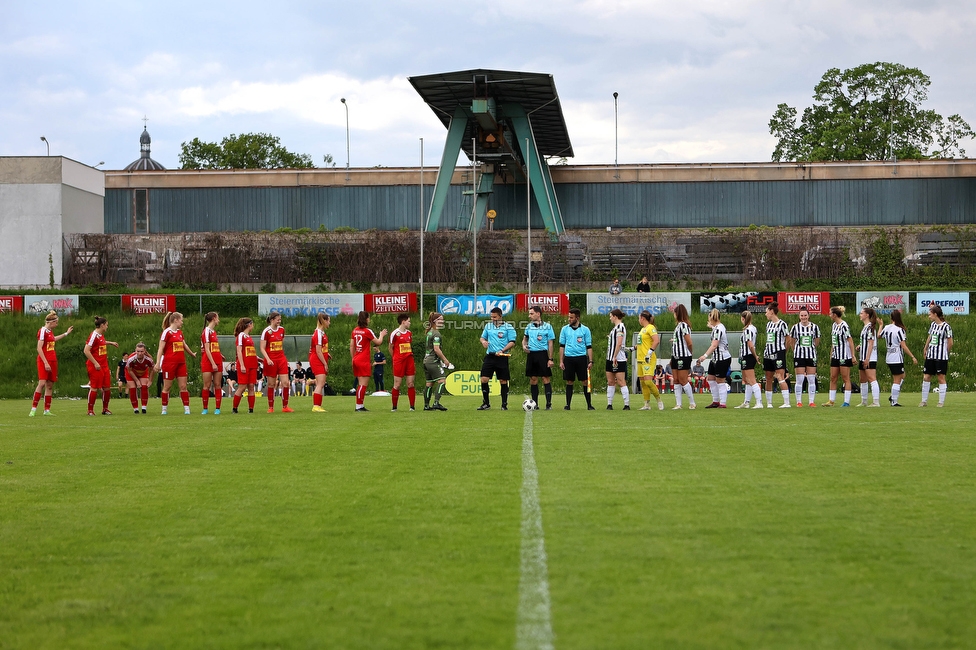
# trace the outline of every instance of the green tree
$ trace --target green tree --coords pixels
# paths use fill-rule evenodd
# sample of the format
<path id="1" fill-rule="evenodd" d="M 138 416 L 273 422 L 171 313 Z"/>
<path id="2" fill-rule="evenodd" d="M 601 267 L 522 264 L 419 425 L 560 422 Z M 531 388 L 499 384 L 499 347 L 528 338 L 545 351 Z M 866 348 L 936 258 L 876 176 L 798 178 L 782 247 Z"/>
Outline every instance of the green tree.
<path id="1" fill-rule="evenodd" d="M 960 140 L 975 137 L 972 128 L 957 114 L 944 118 L 935 111 L 923 109 L 920 104 L 928 99 L 929 77 L 917 69 L 893 63 L 880 62 L 843 70 L 831 68 L 814 88 L 813 105 L 804 109 L 798 123 L 798 110 L 784 103 L 778 105 L 769 123 L 769 131 L 778 141 L 771 158 L 776 161 L 876 160 L 897 158 L 908 159 L 965 157 L 965 152 L 960 145 Z"/>
<path id="2" fill-rule="evenodd" d="M 179 160 L 182 169 L 245 169 L 314 168 L 314 164 L 310 155 L 292 153 L 282 146 L 278 137 L 263 133 L 249 133 L 240 135 L 232 134 L 222 139 L 220 143 L 205 142 L 195 137 L 191 142 L 182 142 Z"/>

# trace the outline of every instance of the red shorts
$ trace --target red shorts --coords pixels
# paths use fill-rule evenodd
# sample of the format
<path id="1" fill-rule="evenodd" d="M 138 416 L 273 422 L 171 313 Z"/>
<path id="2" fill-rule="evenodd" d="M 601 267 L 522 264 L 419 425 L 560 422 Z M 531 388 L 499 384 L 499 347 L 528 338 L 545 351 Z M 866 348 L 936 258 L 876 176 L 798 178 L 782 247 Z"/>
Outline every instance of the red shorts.
<path id="1" fill-rule="evenodd" d="M 280 375 L 288 375 L 289 371 L 287 359 L 284 357 L 271 357 L 271 365 L 266 362 L 263 363 L 263 371 L 266 378 L 276 377 Z"/>
<path id="2" fill-rule="evenodd" d="M 125 370 L 125 378 L 127 382 L 131 382 L 139 384 L 140 380 L 144 379 L 148 379 L 151 375 L 151 371 L 147 370 L 141 375 L 132 375 L 127 367 Z"/>
<path id="3" fill-rule="evenodd" d="M 309 368 L 312 372 L 313 375 L 326 375 L 328 374 L 326 369 L 319 359 L 317 355 L 311 355 L 309 359 Z"/>
<path id="4" fill-rule="evenodd" d="M 57 382 L 58 370 L 58 364 L 57 360 L 47 360 L 51 370 L 47 371 L 41 358 L 37 358 L 38 376 L 40 381 L 49 381 L 53 383 Z"/>
<path id="5" fill-rule="evenodd" d="M 353 358 L 353 373 L 355 377 L 368 377 L 372 375 L 371 363 L 369 359 L 363 361 Z"/>
<path id="6" fill-rule="evenodd" d="M 393 364 L 393 377 L 401 377 L 412 376 L 416 374 L 415 367 L 415 361 L 413 356 L 405 356 L 401 357 L 394 357 Z"/>
<path id="7" fill-rule="evenodd" d="M 213 356 L 216 366 L 211 366 L 208 358 L 205 352 L 202 352 L 200 356 L 201 360 L 200 362 L 201 372 L 206 373 L 212 373 L 216 372 L 221 373 L 223 372 L 223 360 L 221 354 L 213 354 Z"/>
<path id="8" fill-rule="evenodd" d="M 187 367 L 185 363 L 178 364 L 167 364 L 162 367 L 162 372 L 164 380 L 173 380 L 182 377 L 187 377 Z"/>
<path id="9" fill-rule="evenodd" d="M 98 389 L 111 388 L 112 382 L 111 372 L 107 363 L 102 365 L 100 370 L 95 370 L 94 365 L 90 362 L 86 362 L 89 380 L 89 387 L 92 389 Z"/>
<path id="10" fill-rule="evenodd" d="M 238 385 L 243 385 L 243 386 L 255 384 L 257 383 L 257 368 L 246 368 L 248 369 L 238 370 Z"/>

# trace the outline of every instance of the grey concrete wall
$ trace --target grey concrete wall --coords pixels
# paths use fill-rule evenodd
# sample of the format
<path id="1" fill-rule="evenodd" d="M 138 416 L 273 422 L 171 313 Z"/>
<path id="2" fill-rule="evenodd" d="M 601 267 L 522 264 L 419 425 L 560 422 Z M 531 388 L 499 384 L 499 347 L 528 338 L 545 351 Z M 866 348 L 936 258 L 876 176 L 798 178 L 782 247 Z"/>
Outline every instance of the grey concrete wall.
<path id="1" fill-rule="evenodd" d="M 68 185 L 62 185 L 61 219 L 61 228 L 64 234 L 83 233 L 104 233 L 104 196 L 77 189 Z"/>
<path id="2" fill-rule="evenodd" d="M 62 273 L 61 186 L 59 182 L 47 184 L 14 184 L 0 183 L 0 286 L 12 287 L 48 285 L 52 263 L 56 283 L 60 284 Z M 49 264 L 49 253 L 53 259 Z"/>

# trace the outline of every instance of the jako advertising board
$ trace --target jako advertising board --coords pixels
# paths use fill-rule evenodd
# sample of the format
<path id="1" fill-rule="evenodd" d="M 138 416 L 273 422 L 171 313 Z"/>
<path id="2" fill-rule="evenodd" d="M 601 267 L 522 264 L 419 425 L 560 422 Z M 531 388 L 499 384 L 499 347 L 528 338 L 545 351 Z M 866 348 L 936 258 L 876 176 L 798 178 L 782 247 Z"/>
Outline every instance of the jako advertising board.
<path id="1" fill-rule="evenodd" d="M 701 313 L 707 313 L 714 309 L 728 313 L 739 313 L 743 311 L 749 311 L 753 313 L 763 313 L 768 305 L 777 303 L 777 292 L 737 292 L 739 293 L 716 294 L 700 294 L 700 309 Z"/>
<path id="2" fill-rule="evenodd" d="M 599 293 L 587 293 L 587 314 L 607 314 L 612 310 L 618 308 L 627 315 L 636 316 L 642 311 L 647 310 L 653 315 L 657 315 L 671 311 L 679 304 L 683 304 L 690 313 L 691 307 L 691 292 L 647 293 L 633 293 L 611 294 L 603 292 Z"/>
<path id="3" fill-rule="evenodd" d="M 525 293 L 516 294 L 516 309 L 521 312 L 527 312 L 531 306 L 539 306 L 542 312 L 548 314 L 555 314 L 568 315 L 569 311 L 569 295 L 564 293 L 540 293 L 532 294 L 531 298 Z"/>
<path id="4" fill-rule="evenodd" d="M 258 305 L 259 314 L 265 316 L 274 310 L 285 316 L 315 316 L 322 311 L 330 316 L 345 315 L 355 315 L 364 310 L 364 294 L 259 294 Z"/>
<path id="5" fill-rule="evenodd" d="M 804 307 L 812 314 L 828 314 L 830 306 L 830 292 L 779 292 L 778 297 L 780 312 L 784 314 L 797 314 Z"/>
<path id="6" fill-rule="evenodd" d="M 151 314 L 164 314 L 168 312 L 172 312 L 176 310 L 176 295 L 123 295 L 121 299 L 122 309 L 138 315 Z"/>
<path id="7" fill-rule="evenodd" d="M 943 316 L 954 315 L 969 315 L 969 292 L 918 292 L 916 295 L 916 314 L 927 314 L 930 304 L 934 303 L 942 308 Z"/>
<path id="8" fill-rule="evenodd" d="M 904 313 L 908 313 L 909 299 L 909 292 L 857 292 L 856 297 L 859 310 L 866 308 L 874 309 L 877 314 L 887 315 L 896 309 Z"/>
<path id="9" fill-rule="evenodd" d="M 502 295 L 479 294 L 476 301 L 475 296 L 466 294 L 444 295 L 437 294 L 436 299 L 437 311 L 446 315 L 489 316 L 492 309 L 496 307 L 501 308 L 503 315 L 509 314 L 514 310 L 515 304 L 514 294 Z"/>
<path id="10" fill-rule="evenodd" d="M 79 297 L 76 295 L 33 295 L 24 297 L 24 313 L 31 315 L 44 315 L 53 310 L 60 315 L 67 315 L 77 313 L 79 309 Z"/>
<path id="11" fill-rule="evenodd" d="M 364 294 L 364 309 L 372 314 L 399 313 L 411 313 L 417 311 L 417 293 L 409 293 L 377 294 Z"/>
<path id="12" fill-rule="evenodd" d="M 23 304 L 23 296 L 0 296 L 0 313 L 23 313 L 24 309 Z"/>

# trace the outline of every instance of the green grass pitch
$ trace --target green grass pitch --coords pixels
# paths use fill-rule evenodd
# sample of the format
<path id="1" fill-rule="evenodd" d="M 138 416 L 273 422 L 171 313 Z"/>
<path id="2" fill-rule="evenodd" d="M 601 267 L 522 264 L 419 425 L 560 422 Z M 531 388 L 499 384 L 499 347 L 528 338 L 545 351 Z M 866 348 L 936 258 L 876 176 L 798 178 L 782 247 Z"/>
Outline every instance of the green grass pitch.
<path id="1" fill-rule="evenodd" d="M 525 421 L 517 395 L 511 411 L 476 412 L 477 399 L 444 397 L 447 413 L 406 412 L 390 413 L 388 398 L 368 397 L 369 413 L 355 415 L 351 397 L 326 398 L 327 414 L 312 414 L 309 398 L 293 398 L 294 414 L 229 414 L 201 416 L 199 398 L 193 398 L 194 416 L 161 415 L 155 399 L 148 415 L 133 415 L 126 400 L 113 399 L 111 417 L 86 417 L 84 401 L 56 400 L 53 418 L 28 418 L 29 402 L 0 400 L 0 648 L 512 648 L 517 646 Z M 577 394 L 572 412 L 563 411 L 563 395 L 554 396 L 555 411 L 533 413 L 531 430 L 547 561 L 551 627 L 556 648 L 954 648 L 972 646 L 976 637 L 976 395 L 951 393 L 944 409 L 917 409 L 918 394 L 903 396 L 903 409 L 628 411 L 605 412 L 605 395 L 596 394 L 592 413 Z"/>

